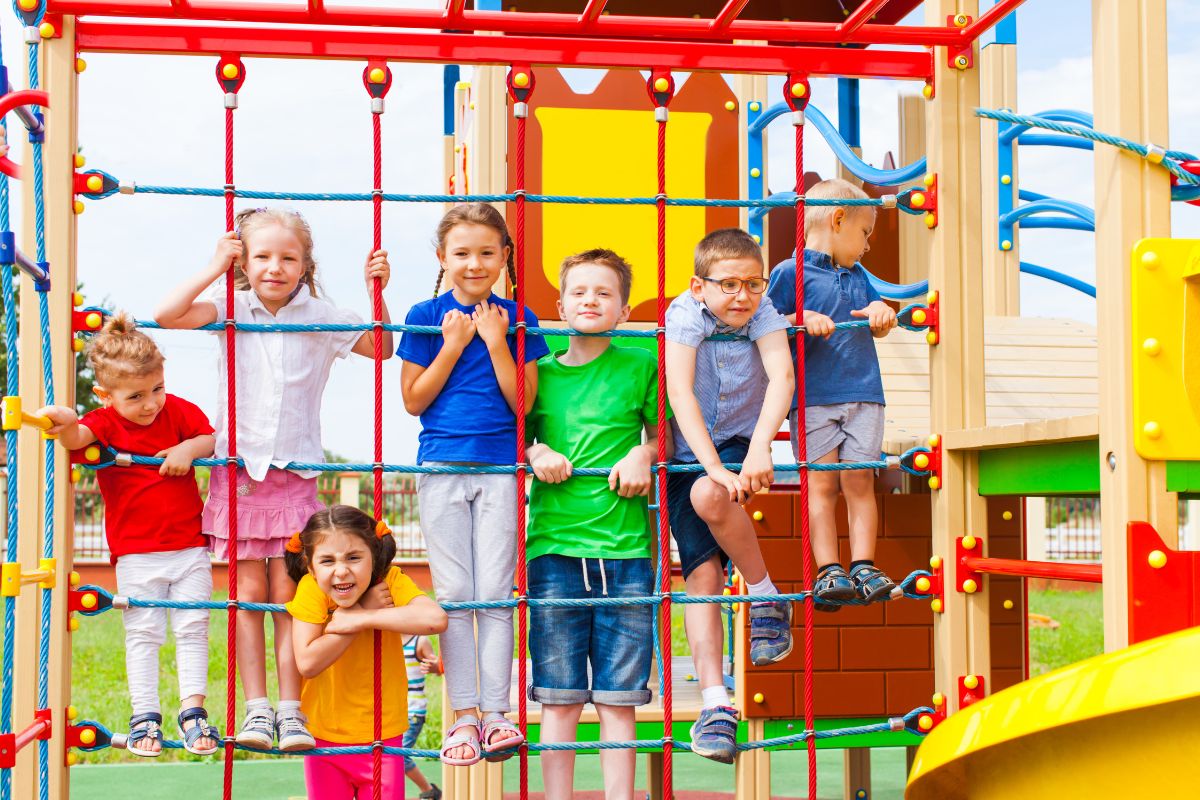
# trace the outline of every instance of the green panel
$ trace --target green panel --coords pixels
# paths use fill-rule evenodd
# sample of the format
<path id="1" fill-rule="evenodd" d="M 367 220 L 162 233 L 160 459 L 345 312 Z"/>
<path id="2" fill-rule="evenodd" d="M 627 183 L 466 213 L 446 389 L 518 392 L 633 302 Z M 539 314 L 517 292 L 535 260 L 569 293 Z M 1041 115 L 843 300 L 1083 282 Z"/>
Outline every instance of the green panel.
<path id="1" fill-rule="evenodd" d="M 1098 440 L 1079 441 L 983 450 L 978 452 L 979 470 L 979 494 L 984 496 L 1007 495 L 1042 496 L 1047 495 L 1079 495 L 1099 494 L 1099 451 Z"/>
<path id="2" fill-rule="evenodd" d="M 923 737 L 907 731 L 887 731 L 885 732 L 818 739 L 816 743 L 817 749 L 843 749 L 865 747 L 889 747 L 918 746 L 923 741 Z M 833 718 L 829 719 L 816 719 L 815 726 L 818 731 L 839 729 L 878 724 L 888 720 L 879 718 Z M 804 729 L 803 720 L 768 720 L 765 724 L 765 738 L 772 739 L 793 735 Z M 802 750 L 807 748 L 806 742 L 799 742 L 795 744 L 769 748 L 773 750 Z"/>
<path id="3" fill-rule="evenodd" d="M 1195 494 L 1200 493 L 1200 462 L 1186 461 L 1167 461 L 1166 466 L 1168 491 L 1186 494 Z"/>

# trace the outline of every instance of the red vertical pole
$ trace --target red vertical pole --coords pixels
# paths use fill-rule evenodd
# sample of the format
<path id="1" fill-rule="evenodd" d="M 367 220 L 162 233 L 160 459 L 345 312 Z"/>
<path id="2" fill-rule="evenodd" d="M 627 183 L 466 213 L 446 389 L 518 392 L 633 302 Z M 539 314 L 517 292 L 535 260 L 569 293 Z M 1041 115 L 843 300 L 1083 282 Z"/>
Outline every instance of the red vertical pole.
<path id="1" fill-rule="evenodd" d="M 373 222 L 372 254 L 382 248 L 382 158 L 381 117 L 384 110 L 384 97 L 391 85 L 391 72 L 387 66 L 369 63 L 364 70 L 363 80 L 371 99 L 373 138 L 373 165 L 372 200 Z M 374 448 L 373 477 L 373 516 L 378 520 L 383 519 L 383 458 L 382 419 L 383 412 L 382 369 L 383 314 L 381 281 L 374 277 L 372 284 L 373 351 L 374 373 Z M 376 629 L 373 633 L 373 735 L 372 758 L 372 800 L 382 800 L 382 632 Z"/>
<path id="2" fill-rule="evenodd" d="M 669 540 L 666 459 L 665 317 L 666 305 L 666 143 L 668 106 L 676 89 L 670 71 L 653 69 L 646 85 L 654 107 L 657 134 L 656 141 L 657 192 L 656 205 L 657 235 L 657 391 L 657 506 L 659 562 L 661 566 L 659 591 L 662 597 L 659 613 L 659 637 L 662 663 L 663 743 L 663 798 L 673 798 L 673 702 L 670 544 Z"/>
<path id="3" fill-rule="evenodd" d="M 223 800 L 232 799 L 234 738 L 231 728 L 236 724 L 236 687 L 237 683 L 236 650 L 238 537 L 237 510 L 236 330 L 234 316 L 235 269 L 232 264 L 226 274 L 225 338 L 226 342 L 226 396 L 228 449 L 226 467 L 228 498 L 228 576 L 226 715 L 226 735 L 224 743 Z M 233 231 L 235 226 L 234 145 L 234 111 L 237 107 L 237 92 L 246 78 L 244 66 L 237 56 L 222 56 L 216 67 L 217 80 L 224 91 L 225 123 L 225 183 L 224 190 L 226 231 Z"/>
<path id="4" fill-rule="evenodd" d="M 526 427 L 525 392 L 525 221 L 525 176 L 527 103 L 535 84 L 533 73 L 528 65 L 514 65 L 507 75 L 507 88 L 512 103 L 517 135 L 514 169 L 515 214 L 514 237 L 516 277 L 515 297 L 516 303 L 516 396 L 517 400 L 516 427 L 517 556 L 516 577 L 518 596 L 517 620 L 518 628 L 517 656 L 518 674 L 518 726 L 525 740 L 519 747 L 519 800 L 528 800 L 528 712 L 526 695 L 528 630 L 527 605 L 528 583 L 526 557 L 526 467 L 525 431 Z"/>
<path id="5" fill-rule="evenodd" d="M 804 652 L 803 705 L 805 728 L 808 733 L 806 744 L 808 759 L 808 797 L 817 798 L 817 767 L 815 745 L 813 678 L 814 635 L 813 628 L 814 601 L 811 595 L 813 584 L 808 495 L 809 475 L 806 467 L 800 470 L 801 547 L 803 590 L 807 595 L 804 604 Z M 795 134 L 796 209 L 795 224 L 796 255 L 795 304 L 797 325 L 802 325 L 804 302 L 804 250 L 806 245 L 805 220 L 803 138 L 805 120 L 804 111 L 810 97 L 810 88 L 806 77 L 789 74 L 784 86 L 785 99 L 792 111 Z M 803 463 L 807 461 L 805 418 L 805 346 L 804 333 L 797 331 L 795 339 L 796 354 L 795 371 L 797 386 L 798 462 Z"/>

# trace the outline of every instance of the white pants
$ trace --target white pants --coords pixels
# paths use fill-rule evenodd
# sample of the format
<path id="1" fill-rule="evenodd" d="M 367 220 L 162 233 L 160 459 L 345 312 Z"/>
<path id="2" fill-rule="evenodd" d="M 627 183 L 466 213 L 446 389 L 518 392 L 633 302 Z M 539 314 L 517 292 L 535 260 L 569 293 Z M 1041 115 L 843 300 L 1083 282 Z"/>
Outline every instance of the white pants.
<path id="1" fill-rule="evenodd" d="M 209 601 L 212 597 L 212 568 L 207 548 L 196 547 L 178 551 L 126 555 L 118 558 L 116 572 L 118 593 L 127 597 L 146 600 Z M 126 667 L 133 714 L 159 713 L 159 650 L 166 640 L 167 608 L 127 608 L 123 615 L 126 632 Z M 180 698 L 207 694 L 209 610 L 171 609 L 171 619 L 176 641 L 176 656 Z"/>

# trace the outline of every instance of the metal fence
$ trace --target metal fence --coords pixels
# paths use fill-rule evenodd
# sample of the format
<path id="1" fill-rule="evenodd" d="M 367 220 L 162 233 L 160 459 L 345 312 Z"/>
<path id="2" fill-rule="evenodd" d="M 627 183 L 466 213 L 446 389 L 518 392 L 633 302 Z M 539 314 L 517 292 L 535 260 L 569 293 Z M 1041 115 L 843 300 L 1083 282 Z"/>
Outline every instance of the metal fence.
<path id="1" fill-rule="evenodd" d="M 386 476 L 383 495 L 384 517 L 392 528 L 397 544 L 397 557 L 403 559 L 422 559 L 426 557 L 425 544 L 420 531 L 415 483 L 410 476 Z M 110 560 L 104 532 L 104 503 L 93 471 L 85 470 L 75 488 L 75 559 L 81 562 Z M 371 514 L 373 507 L 373 492 L 370 480 L 358 475 L 341 476 L 334 474 L 318 478 L 318 499 L 327 506 L 342 502 L 343 496 L 352 495 L 357 496 L 357 506 Z M 207 488 L 207 471 L 198 470 L 198 480 L 203 494 Z"/>
<path id="2" fill-rule="evenodd" d="M 1053 497 L 1045 499 L 1045 558 L 1054 561 L 1071 561 L 1098 562 L 1102 559 L 1100 498 L 1095 497 Z M 1178 506 L 1179 549 L 1186 550 L 1194 549 L 1200 537 L 1200 501 L 1179 499 Z"/>

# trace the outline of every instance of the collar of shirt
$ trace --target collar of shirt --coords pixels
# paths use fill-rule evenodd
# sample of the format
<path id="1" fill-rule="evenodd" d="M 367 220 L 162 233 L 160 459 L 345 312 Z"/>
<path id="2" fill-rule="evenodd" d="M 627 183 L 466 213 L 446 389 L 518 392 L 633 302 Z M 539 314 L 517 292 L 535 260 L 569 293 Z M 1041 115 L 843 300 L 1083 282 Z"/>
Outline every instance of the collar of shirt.
<path id="1" fill-rule="evenodd" d="M 290 314 L 303 307 L 313 299 L 310 291 L 307 285 L 300 283 L 298 287 L 298 291 L 288 303 L 280 309 L 277 314 L 272 314 L 265 306 L 255 291 L 251 290 L 247 291 L 247 304 L 252 314 L 259 312 L 276 318 L 279 313 L 287 312 Z"/>
<path id="2" fill-rule="evenodd" d="M 833 263 L 831 255 L 820 251 L 806 249 L 804 255 L 804 265 L 806 269 L 811 268 L 817 268 L 836 272 L 837 268 Z"/>
<path id="3" fill-rule="evenodd" d="M 458 302 L 452 291 L 448 291 L 438 297 L 445 298 L 444 307 L 458 310 L 468 315 L 474 311 L 475 305 L 466 306 Z M 499 299 L 493 291 L 484 301 L 492 305 L 500 305 Z"/>

